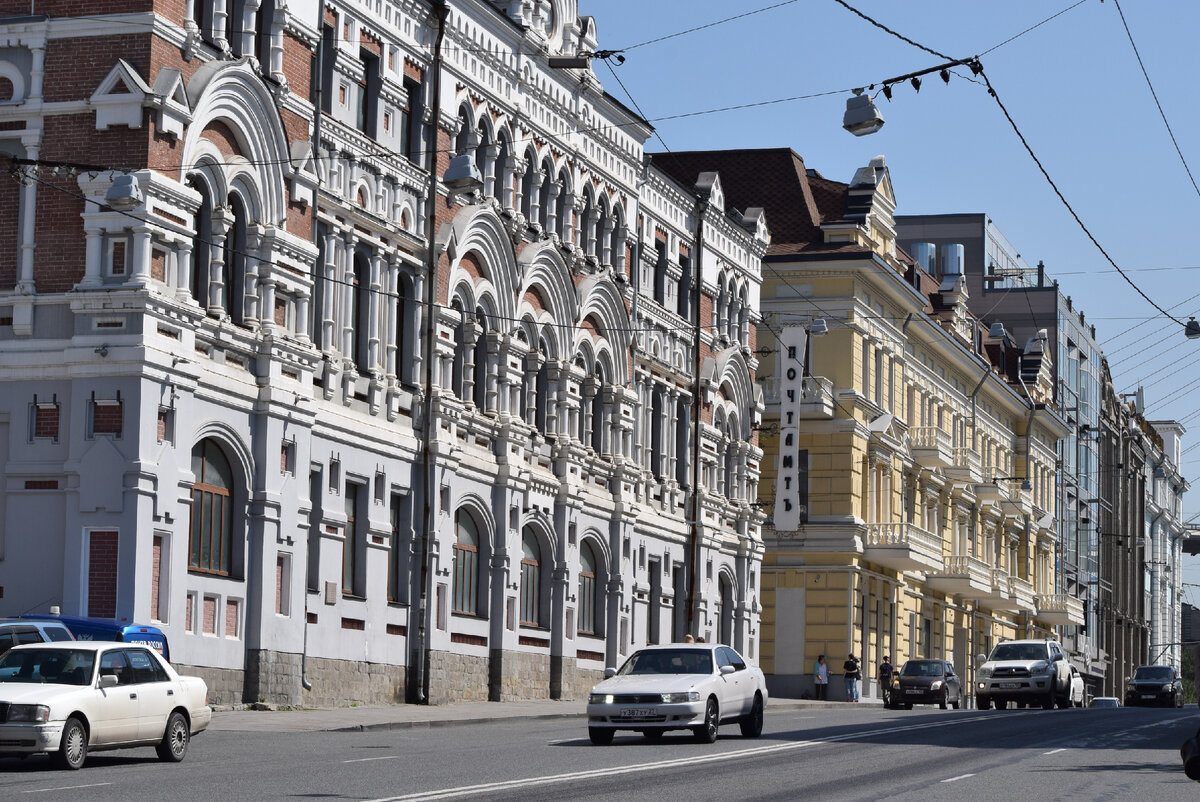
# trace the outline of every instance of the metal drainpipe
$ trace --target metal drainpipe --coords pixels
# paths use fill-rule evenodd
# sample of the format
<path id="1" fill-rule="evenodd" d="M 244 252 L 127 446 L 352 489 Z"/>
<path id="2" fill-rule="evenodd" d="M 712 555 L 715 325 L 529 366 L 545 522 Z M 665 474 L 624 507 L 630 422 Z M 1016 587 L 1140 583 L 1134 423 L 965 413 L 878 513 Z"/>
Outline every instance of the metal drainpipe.
<path id="1" fill-rule="evenodd" d="M 321 187 L 320 148 L 323 108 L 324 25 L 322 7 L 318 7 L 317 29 L 320 34 L 317 46 L 314 123 L 313 132 L 313 160 L 317 180 L 313 198 L 311 219 L 313 245 L 319 249 L 320 242 L 318 207 Z M 305 602 L 304 607 L 305 617 L 303 628 L 300 684 L 305 691 L 311 691 L 313 686 L 307 676 L 308 590 L 306 586 L 304 598 Z M 314 286 L 317 281 L 323 280 L 323 276 L 318 275 L 321 268 L 319 264 L 314 263 L 313 272 Z M 310 308 L 308 325 L 312 326 L 314 317 L 319 312 L 314 308 Z M 314 345 L 320 350 L 320 334 L 315 339 Z M 310 530 L 310 542 L 313 535 Z"/>
<path id="2" fill-rule="evenodd" d="M 426 225 L 427 275 L 425 305 L 426 327 L 424 378 L 424 407 L 422 463 L 424 478 L 423 507 L 423 529 L 421 538 L 417 635 L 414 649 L 416 668 L 415 699 L 417 703 L 427 702 L 425 663 L 427 655 L 428 629 L 429 542 L 434 526 L 434 469 L 432 457 L 433 424 L 432 407 L 434 342 L 436 327 L 434 319 L 437 265 L 438 258 L 434 245 L 436 230 L 436 208 L 438 191 L 437 164 L 440 111 L 440 89 L 442 65 L 442 46 L 449 9 L 444 0 L 434 0 L 432 10 L 438 26 L 434 47 L 431 82 L 432 102 L 431 146 L 428 150 L 429 187 L 426 200 Z"/>
<path id="3" fill-rule="evenodd" d="M 699 638 L 699 631 L 694 632 L 697 597 L 696 593 L 702 532 L 700 500 L 701 412 L 701 360 L 702 324 L 701 317 L 702 256 L 704 245 L 704 216 L 709 205 L 706 198 L 697 198 L 697 224 L 695 240 L 695 259 L 693 289 L 693 300 L 695 321 L 693 369 L 694 373 L 692 411 L 693 421 L 692 511 L 689 583 L 688 623 L 687 631 Z"/>

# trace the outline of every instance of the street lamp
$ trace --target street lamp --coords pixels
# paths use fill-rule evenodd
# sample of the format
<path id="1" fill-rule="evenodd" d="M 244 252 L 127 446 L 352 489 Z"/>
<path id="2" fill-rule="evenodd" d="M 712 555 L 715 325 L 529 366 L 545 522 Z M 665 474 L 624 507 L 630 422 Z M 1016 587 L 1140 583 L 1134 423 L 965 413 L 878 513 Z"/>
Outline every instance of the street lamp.
<path id="1" fill-rule="evenodd" d="M 855 95 L 848 99 L 843 120 L 843 128 L 856 136 L 863 136 L 875 133 L 884 125 L 884 118 L 869 95 L 865 94 L 863 89 L 854 89 Z"/>

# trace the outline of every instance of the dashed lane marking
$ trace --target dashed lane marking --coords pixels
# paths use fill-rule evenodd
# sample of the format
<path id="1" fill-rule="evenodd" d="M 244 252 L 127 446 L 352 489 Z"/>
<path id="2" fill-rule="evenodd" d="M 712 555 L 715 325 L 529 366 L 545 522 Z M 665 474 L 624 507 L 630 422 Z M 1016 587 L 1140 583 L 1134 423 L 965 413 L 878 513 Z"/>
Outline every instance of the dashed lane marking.
<path id="1" fill-rule="evenodd" d="M 781 743 L 676 759 L 544 776 L 524 778 L 452 788 L 439 789 L 392 797 L 380 798 L 369 802 L 420 802 L 495 793 L 514 789 L 553 785 L 590 779 L 648 772 L 757 757 L 870 736 L 878 736 L 947 726 L 947 722 L 940 721 L 914 726 L 910 724 L 865 731 L 860 731 L 819 739 Z M 956 718 L 954 724 L 984 720 L 990 717 L 984 715 Z"/>
<path id="2" fill-rule="evenodd" d="M 975 773 L 969 773 L 942 780 L 941 783 L 949 783 L 964 779 L 975 776 Z"/>
<path id="3" fill-rule="evenodd" d="M 112 785 L 112 783 L 106 782 L 100 783 L 85 784 L 73 786 L 24 790 L 20 793 L 30 794 L 51 792 L 51 793 L 64 791 L 98 787 Z"/>
<path id="4" fill-rule="evenodd" d="M 355 759 L 348 759 L 341 761 L 344 763 L 352 763 L 365 762 L 400 759 L 401 755 L 393 755 L 389 756 L 380 756 Z"/>
<path id="5" fill-rule="evenodd" d="M 1043 755 L 1051 755 L 1062 752 L 1066 751 L 1066 748 L 1060 748 L 1052 750 L 1043 753 Z"/>

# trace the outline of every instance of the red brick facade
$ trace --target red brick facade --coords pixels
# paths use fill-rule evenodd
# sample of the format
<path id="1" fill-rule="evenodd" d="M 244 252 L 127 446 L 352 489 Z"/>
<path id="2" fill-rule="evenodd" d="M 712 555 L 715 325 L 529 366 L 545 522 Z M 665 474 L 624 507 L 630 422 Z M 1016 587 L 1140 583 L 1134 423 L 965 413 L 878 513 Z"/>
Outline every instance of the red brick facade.
<path id="1" fill-rule="evenodd" d="M 117 598 L 118 552 L 119 539 L 117 531 L 92 531 L 89 536 L 88 555 L 88 586 L 87 615 L 92 617 L 111 618 L 116 616 Z"/>

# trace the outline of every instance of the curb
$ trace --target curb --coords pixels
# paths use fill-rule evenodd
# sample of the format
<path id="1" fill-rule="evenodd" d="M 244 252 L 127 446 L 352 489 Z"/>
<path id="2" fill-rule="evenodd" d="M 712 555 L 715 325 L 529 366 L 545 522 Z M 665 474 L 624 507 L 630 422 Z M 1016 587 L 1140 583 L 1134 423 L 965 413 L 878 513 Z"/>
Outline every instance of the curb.
<path id="1" fill-rule="evenodd" d="M 359 732 L 422 729 L 460 725 L 475 725 L 508 721 L 525 721 L 579 718 L 587 715 L 582 712 L 570 713 L 534 714 L 497 717 L 481 717 L 454 719 L 434 720 L 395 721 L 327 728 L 319 730 L 325 732 Z"/>

